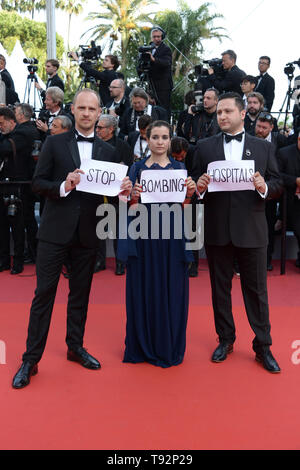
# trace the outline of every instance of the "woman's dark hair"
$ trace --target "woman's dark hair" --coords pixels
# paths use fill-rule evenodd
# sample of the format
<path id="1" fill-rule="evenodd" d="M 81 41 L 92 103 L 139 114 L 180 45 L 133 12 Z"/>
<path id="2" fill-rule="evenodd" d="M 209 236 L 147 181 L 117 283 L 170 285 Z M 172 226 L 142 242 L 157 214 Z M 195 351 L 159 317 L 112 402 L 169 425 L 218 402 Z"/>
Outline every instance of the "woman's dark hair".
<path id="1" fill-rule="evenodd" d="M 151 134 L 153 128 L 158 127 L 166 127 L 169 131 L 170 140 L 172 137 L 172 128 L 168 122 L 161 120 L 156 120 L 149 125 L 146 131 L 146 135 L 148 139 L 150 138 Z"/>

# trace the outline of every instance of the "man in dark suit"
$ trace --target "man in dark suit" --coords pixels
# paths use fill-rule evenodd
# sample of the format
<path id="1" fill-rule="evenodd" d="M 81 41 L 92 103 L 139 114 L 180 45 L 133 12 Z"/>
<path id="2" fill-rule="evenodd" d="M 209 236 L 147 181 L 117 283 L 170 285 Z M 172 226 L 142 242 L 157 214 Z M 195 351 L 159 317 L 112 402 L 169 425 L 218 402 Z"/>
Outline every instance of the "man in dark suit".
<path id="1" fill-rule="evenodd" d="M 122 116 L 119 122 L 120 130 L 119 136 L 124 138 L 134 131 L 139 131 L 138 125 L 138 121 L 141 116 L 146 115 L 150 115 L 153 121 L 158 120 L 168 120 L 167 113 L 164 109 L 158 106 L 154 106 L 149 103 L 149 97 L 143 89 L 139 87 L 135 87 L 130 93 L 130 97 L 131 107 L 127 109 Z"/>
<path id="2" fill-rule="evenodd" d="M 172 72 L 172 51 L 163 41 L 165 37 L 165 32 L 160 27 L 156 26 L 151 30 L 151 39 L 153 46 L 152 54 L 150 52 L 150 65 L 149 78 L 152 84 L 154 97 L 157 105 L 160 106 L 166 110 L 169 117 L 171 112 L 171 92 L 173 87 Z"/>
<path id="3" fill-rule="evenodd" d="M 288 145 L 288 139 L 281 133 L 273 131 L 274 127 L 274 117 L 268 112 L 261 112 L 258 116 L 255 127 L 255 136 L 267 141 L 274 146 L 276 156 L 278 150 L 283 147 Z M 280 199 L 275 198 L 266 200 L 266 215 L 268 227 L 268 238 L 267 261 L 267 271 L 273 271 L 272 256 L 274 249 L 275 229 L 275 225 L 277 218 L 277 214 L 278 204 L 280 204 Z"/>
<path id="4" fill-rule="evenodd" d="M 6 68 L 6 59 L 1 53 L 0 56 L 0 74 L 3 82 L 5 83 L 6 87 L 7 88 L 13 90 L 11 91 L 15 91 L 14 83 L 12 78 L 10 74 Z"/>
<path id="5" fill-rule="evenodd" d="M 64 93 L 64 85 L 63 80 L 59 77 L 58 72 L 57 74 L 60 65 L 58 60 L 54 59 L 50 59 L 46 61 L 45 67 L 48 78 L 46 85 L 46 90 L 50 87 L 55 87 L 53 86 L 59 87 Z M 46 91 L 42 89 L 38 82 L 35 82 L 35 86 L 40 92 L 43 102 L 45 101 L 46 95 Z"/>
<path id="6" fill-rule="evenodd" d="M 194 158 L 195 166 L 193 171 L 194 177 L 198 178 L 197 187 L 204 200 L 204 229 L 205 245 L 210 273 L 215 324 L 220 343 L 212 356 L 212 362 L 222 362 L 233 349 L 235 338 L 235 326 L 232 312 L 231 291 L 233 272 L 233 262 L 236 257 L 240 268 L 240 277 L 245 306 L 249 322 L 255 334 L 253 345 L 257 360 L 270 372 L 279 372 L 280 369 L 270 350 L 271 343 L 267 288 L 266 253 L 268 240 L 265 213 L 265 197 L 277 197 L 281 190 L 281 183 L 273 148 L 270 144 L 245 133 L 244 128 L 245 109 L 242 98 L 237 93 L 226 93 L 219 98 L 217 109 L 218 123 L 223 133 L 198 142 Z M 208 163 L 220 160 L 233 160 L 237 162 L 241 160 L 254 160 L 255 168 L 253 179 L 254 190 L 210 192 L 208 188 L 211 180 L 207 170 Z"/>
<path id="7" fill-rule="evenodd" d="M 69 114 L 64 111 L 63 106 L 64 96 L 64 92 L 58 87 L 54 86 L 50 87 L 46 90 L 45 101 L 45 109 L 40 110 L 39 116 L 36 122 L 37 129 L 40 131 L 41 140 L 45 140 L 45 138 L 50 134 L 53 118 L 62 115 L 66 115 L 71 118 L 72 118 Z"/>
<path id="8" fill-rule="evenodd" d="M 266 110 L 271 111 L 275 95 L 275 82 L 273 78 L 267 72 L 270 66 L 271 59 L 267 56 L 263 56 L 259 58 L 258 67 L 260 74 L 257 78 L 257 84 L 255 90 L 256 91 L 262 94 L 265 100 L 265 106 Z"/>
<path id="9" fill-rule="evenodd" d="M 31 376 L 38 372 L 37 365 L 41 358 L 45 347 L 58 283 L 63 264 L 67 256 L 71 263 L 71 271 L 67 311 L 67 331 L 66 342 L 68 346 L 67 359 L 76 362 L 89 369 L 100 369 L 100 363 L 83 348 L 83 340 L 97 244 L 96 226 L 97 222 L 96 210 L 103 197 L 75 190 L 80 180 L 80 167 L 82 159 L 94 159 L 104 161 L 114 161 L 114 148 L 94 136 L 95 125 L 100 113 L 100 98 L 93 90 L 83 89 L 75 95 L 72 110 L 75 120 L 75 129 L 69 132 L 48 137 L 43 147 L 33 178 L 33 189 L 46 197 L 46 202 L 42 215 L 38 235 L 39 240 L 36 264 L 37 286 L 31 308 L 26 347 L 26 351 L 23 355 L 23 362 L 13 380 L 13 388 L 21 388 L 29 384 Z M 128 195 L 131 189 L 131 184 L 126 176 L 121 188 L 124 195 Z"/>
<path id="10" fill-rule="evenodd" d="M 279 169 L 286 189 L 287 199 L 287 220 L 293 231 L 298 243 L 298 253 L 296 262 L 296 266 L 300 268 L 300 131 L 297 136 L 297 143 L 280 149 L 278 152 Z"/>
<path id="11" fill-rule="evenodd" d="M 224 73 L 224 77 L 219 77 L 215 72 L 213 68 L 208 68 L 208 75 L 207 79 L 210 83 L 214 87 L 221 93 L 226 92 L 236 92 L 242 96 L 241 85 L 242 79 L 246 76 L 245 72 L 238 68 L 236 64 L 237 56 L 235 52 L 231 50 L 227 50 L 222 53 L 222 65 Z"/>
<path id="12" fill-rule="evenodd" d="M 0 195 L 0 271 L 11 269 L 11 274 L 20 274 L 23 270 L 25 234 L 24 229 L 28 221 L 30 205 L 30 190 L 29 185 L 22 184 L 13 186 L 4 193 Z M 16 117 L 13 111 L 6 107 L 0 107 L 0 130 L 2 134 L 0 141 L 0 180 L 4 180 L 8 178 L 12 181 L 30 181 L 32 176 L 31 152 L 32 153 L 34 140 L 38 138 L 38 133 L 35 127 L 30 121 L 30 117 L 32 114 L 32 109 L 28 104 L 18 106 L 17 116 L 21 106 L 28 110 L 29 108 L 27 121 L 17 123 Z M 11 229 L 14 246 L 13 265 L 11 268 L 10 249 L 10 229 Z M 29 239 L 34 243 L 34 233 L 30 232 Z M 4 196 L 10 197 L 10 203 L 4 199 Z M 11 194 L 16 198 L 14 202 L 11 199 Z M 6 186 L 2 186 L 4 190 Z"/>

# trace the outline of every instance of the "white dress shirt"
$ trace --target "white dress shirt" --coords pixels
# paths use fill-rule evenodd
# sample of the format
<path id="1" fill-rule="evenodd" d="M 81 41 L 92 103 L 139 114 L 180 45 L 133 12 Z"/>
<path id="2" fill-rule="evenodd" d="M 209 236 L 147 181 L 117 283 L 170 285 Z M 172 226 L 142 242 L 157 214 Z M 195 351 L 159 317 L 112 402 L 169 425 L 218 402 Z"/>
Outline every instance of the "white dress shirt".
<path id="1" fill-rule="evenodd" d="M 81 163 L 83 159 L 92 159 L 92 150 L 93 144 L 91 143 L 92 142 L 82 141 L 77 142 Z M 61 184 L 60 189 L 60 197 L 65 197 L 72 191 L 65 192 L 65 181 Z M 94 137 L 94 133 L 93 131 L 90 135 L 84 137 Z M 83 135 L 83 134 L 76 130 L 76 131 L 79 135 Z"/>

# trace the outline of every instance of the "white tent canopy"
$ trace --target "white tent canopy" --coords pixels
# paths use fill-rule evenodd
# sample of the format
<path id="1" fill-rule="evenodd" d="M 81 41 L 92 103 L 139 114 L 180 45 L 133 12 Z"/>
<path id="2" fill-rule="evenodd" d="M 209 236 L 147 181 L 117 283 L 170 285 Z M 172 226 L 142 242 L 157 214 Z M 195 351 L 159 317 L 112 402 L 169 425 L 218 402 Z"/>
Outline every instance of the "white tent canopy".
<path id="1" fill-rule="evenodd" d="M 0 53 L 4 55 L 6 59 L 6 67 L 12 77 L 15 86 L 15 90 L 19 97 L 20 103 L 25 102 L 31 104 L 36 110 L 40 109 L 41 105 L 39 97 L 39 92 L 35 88 L 34 84 L 35 80 L 32 80 L 28 77 L 30 74 L 27 68 L 28 64 L 24 64 L 23 60 L 26 56 L 18 39 L 10 56 L 8 54 L 0 42 Z M 46 88 L 44 83 L 35 72 L 35 76 L 42 87 Z"/>

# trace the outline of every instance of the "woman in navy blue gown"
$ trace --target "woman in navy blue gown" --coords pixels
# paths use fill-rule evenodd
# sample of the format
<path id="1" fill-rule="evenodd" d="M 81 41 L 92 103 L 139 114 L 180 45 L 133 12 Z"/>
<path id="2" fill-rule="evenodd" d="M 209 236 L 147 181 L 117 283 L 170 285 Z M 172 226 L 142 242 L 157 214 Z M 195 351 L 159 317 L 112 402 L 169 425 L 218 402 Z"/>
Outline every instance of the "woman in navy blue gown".
<path id="1" fill-rule="evenodd" d="M 173 238 L 171 229 L 171 236 L 167 239 L 138 238 L 137 240 L 127 239 L 120 249 L 127 261 L 126 298 L 126 307 L 127 317 L 124 362 L 136 363 L 143 362 L 148 362 L 157 366 L 166 367 L 179 364 L 183 361 L 186 344 L 186 330 L 188 314 L 189 288 L 188 263 L 193 259 L 191 252 L 186 251 L 184 235 L 181 239 Z M 147 133 L 148 145 L 152 155 L 133 164 L 130 170 L 129 176 L 134 186 L 131 198 L 131 204 L 135 204 L 139 201 L 141 189 L 139 178 L 142 170 L 153 169 L 183 169 L 185 165 L 168 156 L 171 136 L 171 129 L 168 123 L 161 121 L 156 121 L 149 126 Z M 189 176 L 186 181 L 187 190 L 185 204 L 190 202 L 191 197 L 195 190 L 195 184 Z M 150 235 L 151 229 L 151 219 L 150 204 L 145 204 L 148 211 L 148 229 Z M 181 216 L 183 221 L 183 211 L 180 203 Z M 174 221 L 171 216 L 172 229 Z"/>

